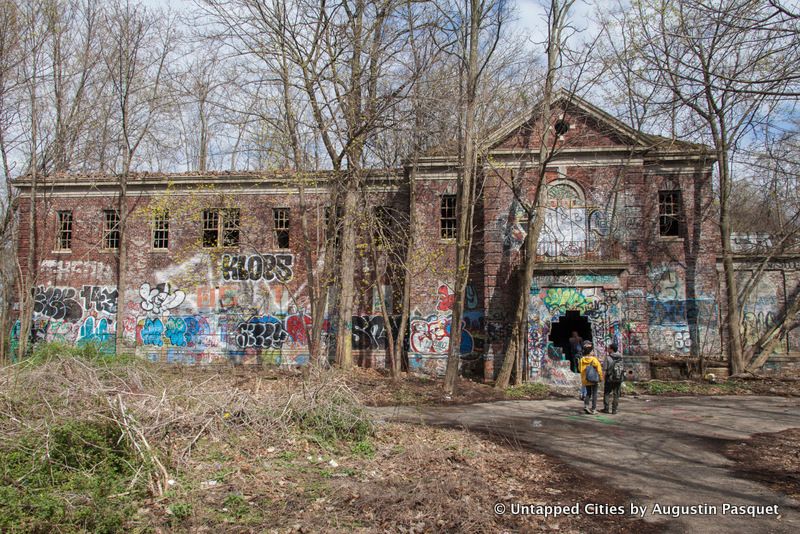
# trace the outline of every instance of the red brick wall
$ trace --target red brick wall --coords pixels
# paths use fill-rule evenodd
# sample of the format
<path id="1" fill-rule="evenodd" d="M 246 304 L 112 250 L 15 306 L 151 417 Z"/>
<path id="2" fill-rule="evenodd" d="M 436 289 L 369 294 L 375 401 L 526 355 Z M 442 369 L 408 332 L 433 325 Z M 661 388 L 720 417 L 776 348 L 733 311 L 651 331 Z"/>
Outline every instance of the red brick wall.
<path id="1" fill-rule="evenodd" d="M 581 200 L 551 199 L 552 233 L 540 241 L 533 288 L 516 288 L 525 218 L 509 185 L 516 179 L 526 200 L 533 200 L 535 179 L 533 160 L 539 141 L 527 126 L 509 136 L 486 158 L 475 213 L 471 271 L 462 341 L 465 367 L 485 368 L 487 380 L 492 378 L 504 356 L 518 292 L 531 292 L 526 372 L 557 381 L 564 379 L 562 364 L 555 365 L 553 330 L 569 311 L 589 320 L 599 355 L 612 340 L 642 365 L 635 372 L 645 376 L 646 358 L 652 354 L 719 354 L 716 259 L 719 238 L 710 207 L 712 195 L 709 168 L 675 152 L 666 160 L 655 150 L 640 146 L 598 119 L 572 111 L 565 117 L 571 128 L 558 142 L 560 149 L 547 171 L 549 185 L 568 184 Z M 102 210 L 115 207 L 113 187 L 84 183 L 52 187 L 46 201 L 40 201 L 36 323 L 38 335 L 48 339 L 111 344 L 119 303 L 127 345 L 151 359 L 197 363 L 225 361 L 296 363 L 307 357 L 303 325 L 309 319 L 305 254 L 317 265 L 316 239 L 324 234 L 319 218 L 331 200 L 327 193 L 308 192 L 309 222 L 313 239 L 309 247 L 301 241 L 298 193 L 287 183 L 264 183 L 244 178 L 209 176 L 207 182 L 223 182 L 206 188 L 206 178 L 195 178 L 190 189 L 179 183 L 133 182 L 129 208 L 127 289 L 122 299 L 116 295 L 116 255 L 102 249 Z M 445 158 L 425 160 L 415 180 L 416 238 L 408 266 L 412 281 L 408 347 L 410 368 L 436 373 L 442 371 L 448 348 L 456 245 L 440 236 L 440 196 L 457 192 L 453 163 Z M 376 306 L 376 290 L 364 240 L 369 224 L 365 218 L 360 224 L 359 257 L 356 262 L 357 312 L 352 318 L 358 361 L 364 365 L 383 365 L 386 328 Z M 241 245 L 232 250 L 201 248 L 201 210 L 214 207 L 238 207 L 241 211 Z M 683 234 L 678 239 L 658 236 L 658 190 L 681 189 Z M 407 183 L 373 180 L 361 206 L 392 205 L 400 214 L 407 211 Z M 150 223 L 155 208 L 170 209 L 170 250 L 152 250 Z M 258 280 L 225 279 L 222 254 L 246 255 L 251 267 L 262 267 Z M 67 253 L 54 251 L 56 210 L 74 211 L 73 249 Z M 272 207 L 291 208 L 290 250 L 278 250 L 272 226 Z M 24 257 L 27 246 L 24 207 L 19 254 Z M 574 238 L 567 248 L 557 242 L 565 227 Z M 562 229 L 555 221 L 566 213 L 575 220 Z M 291 279 L 281 280 L 288 258 L 291 254 Z M 393 288 L 396 314 L 400 287 Z M 264 269 L 281 260 L 284 269 Z"/>

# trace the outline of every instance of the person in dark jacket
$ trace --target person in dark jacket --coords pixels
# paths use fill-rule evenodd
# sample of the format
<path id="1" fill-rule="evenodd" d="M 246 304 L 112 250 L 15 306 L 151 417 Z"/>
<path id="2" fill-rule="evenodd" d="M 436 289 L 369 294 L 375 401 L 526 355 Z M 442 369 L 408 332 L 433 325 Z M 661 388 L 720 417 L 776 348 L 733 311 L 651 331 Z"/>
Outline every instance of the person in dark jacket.
<path id="1" fill-rule="evenodd" d="M 573 331 L 568 341 L 569 349 L 570 369 L 571 367 L 572 372 L 578 372 L 578 367 L 579 361 L 583 355 L 583 340 L 579 335 L 577 331 Z"/>
<path id="2" fill-rule="evenodd" d="M 618 353 L 618 346 L 613 343 L 609 345 L 609 352 L 603 362 L 604 390 L 603 403 L 604 407 L 602 412 L 616 414 L 618 410 L 619 399 L 621 394 L 623 364 L 622 355 Z M 613 373 L 614 366 L 620 366 L 620 373 Z"/>

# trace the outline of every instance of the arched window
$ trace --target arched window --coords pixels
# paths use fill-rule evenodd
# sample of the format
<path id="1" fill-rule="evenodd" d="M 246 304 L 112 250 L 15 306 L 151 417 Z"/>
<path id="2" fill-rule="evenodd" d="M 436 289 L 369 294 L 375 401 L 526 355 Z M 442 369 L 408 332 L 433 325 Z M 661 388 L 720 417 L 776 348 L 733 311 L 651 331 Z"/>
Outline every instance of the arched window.
<path id="1" fill-rule="evenodd" d="M 547 202 L 544 225 L 541 232 L 537 249 L 537 253 L 544 256 L 553 257 L 567 256 L 571 257 L 584 255 L 586 251 L 587 224 L 586 205 L 581 188 L 572 181 L 564 180 L 559 180 L 549 184 L 546 196 Z"/>

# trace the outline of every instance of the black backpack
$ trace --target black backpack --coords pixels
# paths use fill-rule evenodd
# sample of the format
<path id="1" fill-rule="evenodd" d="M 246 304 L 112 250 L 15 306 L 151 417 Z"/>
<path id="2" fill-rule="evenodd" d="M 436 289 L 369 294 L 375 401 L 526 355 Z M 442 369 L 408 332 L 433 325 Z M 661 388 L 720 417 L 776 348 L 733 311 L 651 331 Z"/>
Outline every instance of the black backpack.
<path id="1" fill-rule="evenodd" d="M 624 381 L 625 377 L 625 373 L 624 366 L 622 358 L 617 359 L 612 359 L 612 363 L 607 372 L 607 381 L 614 383 L 620 383 Z"/>

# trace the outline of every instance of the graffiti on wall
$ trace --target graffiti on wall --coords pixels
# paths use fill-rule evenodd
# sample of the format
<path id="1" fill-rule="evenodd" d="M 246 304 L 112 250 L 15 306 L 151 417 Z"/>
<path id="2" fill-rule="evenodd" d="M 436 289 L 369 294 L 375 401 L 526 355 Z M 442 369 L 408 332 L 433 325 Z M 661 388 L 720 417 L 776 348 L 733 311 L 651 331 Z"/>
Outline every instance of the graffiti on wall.
<path id="1" fill-rule="evenodd" d="M 356 350 L 368 350 L 387 349 L 388 340 L 387 331 L 384 319 L 382 315 L 354 315 L 352 318 L 352 347 Z M 390 320 L 392 332 L 395 339 L 398 332 L 398 327 L 399 317 L 393 316 Z"/>
<path id="2" fill-rule="evenodd" d="M 742 321 L 740 330 L 747 345 L 753 345 L 775 325 L 776 318 L 780 316 L 780 312 L 785 301 L 782 294 L 783 278 L 779 271 L 765 271 L 744 305 L 742 311 Z M 783 340 L 777 344 L 774 353 L 786 353 L 786 344 Z"/>
<path id="3" fill-rule="evenodd" d="M 112 280 L 114 277 L 112 267 L 107 263 L 90 260 L 55 260 L 47 259 L 40 262 L 40 273 L 45 276 L 58 280 L 62 278 L 68 280 L 76 278 L 75 277 L 92 280 Z"/>
<path id="4" fill-rule="evenodd" d="M 409 364 L 412 369 L 433 374 L 442 374 L 444 366 L 450 346 L 450 338 L 452 322 L 452 310 L 455 299 L 454 292 L 448 284 L 442 282 L 437 288 L 436 294 L 437 298 L 433 312 L 424 314 L 416 310 L 410 319 L 408 344 L 409 348 Z M 480 299 L 474 286 L 470 284 L 465 291 L 465 307 L 463 315 L 459 351 L 462 356 L 483 352 L 486 342 L 484 310 L 479 309 Z"/>
<path id="5" fill-rule="evenodd" d="M 264 280 L 268 282 L 276 281 L 282 283 L 290 281 L 293 277 L 293 268 L 294 256 L 290 254 L 270 254 L 249 255 L 243 254 L 223 254 L 221 261 L 221 270 L 223 279 L 229 281 Z"/>
<path id="6" fill-rule="evenodd" d="M 282 322 L 277 318 L 270 316 L 264 316 L 260 317 L 254 317 L 238 324 L 236 327 L 236 334 L 234 338 L 236 348 L 281 349 L 288 335 L 285 330 Z"/>
<path id="7" fill-rule="evenodd" d="M 32 288 L 33 304 L 33 312 L 30 341 L 34 343 L 41 341 L 56 342 L 83 345 L 90 343 L 98 344 L 103 352 L 114 352 L 114 332 L 118 295 L 116 288 L 96 285 L 85 285 L 78 287 L 50 287 L 41 285 Z M 16 347 L 18 342 L 19 326 L 12 328 L 12 347 Z"/>
<path id="8" fill-rule="evenodd" d="M 524 242 L 527 233 L 526 229 L 527 217 L 524 209 L 516 199 L 513 200 L 508 213 L 499 215 L 495 221 L 495 230 L 499 235 L 502 242 L 504 254 L 513 251 L 518 251 Z"/>
<path id="9" fill-rule="evenodd" d="M 182 304 L 186 296 L 184 292 L 174 288 L 169 282 L 156 285 L 152 287 L 147 282 L 140 286 L 139 294 L 141 298 L 140 306 L 147 314 L 151 318 L 167 313 L 172 309 L 176 308 Z"/>
<path id="10" fill-rule="evenodd" d="M 609 344 L 614 343 L 622 350 L 624 346 L 624 338 L 622 324 L 622 292 L 615 289 L 605 289 L 601 287 L 539 287 L 541 280 L 537 278 L 531 290 L 531 299 L 528 316 L 529 320 L 528 335 L 528 365 L 531 378 L 541 379 L 556 383 L 571 382 L 572 378 L 567 372 L 569 368 L 568 364 L 563 363 L 563 356 L 558 348 L 553 345 L 549 338 L 552 327 L 569 311 L 576 311 L 587 318 L 592 330 L 592 337 L 595 342 L 595 352 L 600 356 L 605 356 Z"/>
<path id="11" fill-rule="evenodd" d="M 587 235 L 587 215 L 584 200 L 576 184 L 561 182 L 547 188 L 547 207 L 545 211 L 545 218 L 537 246 L 537 254 L 552 257 L 566 256 L 571 257 L 583 255 L 586 251 Z"/>

